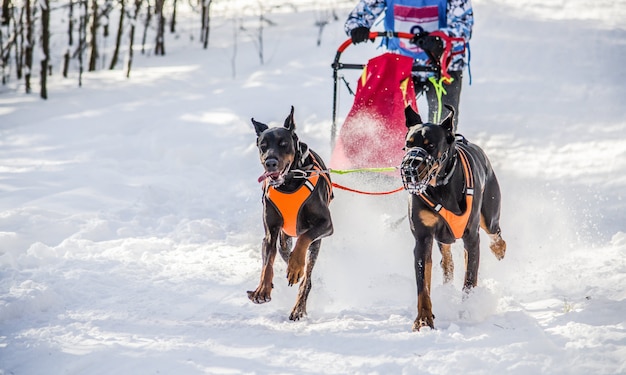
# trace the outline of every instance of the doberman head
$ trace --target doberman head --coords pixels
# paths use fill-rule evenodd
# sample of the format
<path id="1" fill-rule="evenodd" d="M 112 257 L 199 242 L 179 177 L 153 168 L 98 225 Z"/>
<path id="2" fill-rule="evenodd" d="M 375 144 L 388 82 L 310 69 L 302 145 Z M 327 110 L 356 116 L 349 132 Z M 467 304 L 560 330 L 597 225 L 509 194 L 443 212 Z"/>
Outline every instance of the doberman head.
<path id="1" fill-rule="evenodd" d="M 436 184 L 437 178 L 446 172 L 455 150 L 454 117 L 454 108 L 446 105 L 450 112 L 441 124 L 423 123 L 419 114 L 414 111 L 411 106 L 407 106 L 405 110 L 407 132 L 405 148 L 407 152 L 403 161 L 403 177 L 407 176 L 412 173 L 408 187 L 405 180 L 405 188 L 412 193 L 423 193 L 427 186 Z"/>
<path id="2" fill-rule="evenodd" d="M 251 119 L 257 135 L 257 144 L 260 160 L 266 173 L 261 178 L 269 178 L 270 185 L 275 186 L 280 186 L 285 182 L 285 178 L 290 169 L 293 169 L 301 163 L 301 159 L 306 153 L 307 148 L 306 144 L 300 142 L 295 132 L 294 107 L 292 106 L 291 111 L 285 120 L 283 127 L 278 127 L 270 128 L 265 124 Z"/>

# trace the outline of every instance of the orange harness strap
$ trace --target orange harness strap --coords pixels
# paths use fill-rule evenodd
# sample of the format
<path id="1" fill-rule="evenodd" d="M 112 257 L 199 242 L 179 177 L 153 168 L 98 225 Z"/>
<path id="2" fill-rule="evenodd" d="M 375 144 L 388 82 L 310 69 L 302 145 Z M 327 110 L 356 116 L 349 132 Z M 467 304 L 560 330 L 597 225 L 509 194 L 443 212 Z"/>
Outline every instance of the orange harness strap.
<path id="1" fill-rule="evenodd" d="M 441 215 L 457 240 L 461 238 L 467 226 L 472 208 L 474 189 L 474 182 L 473 173 L 467 156 L 464 150 L 459 147 L 458 151 L 463 169 L 466 185 L 466 211 L 458 216 L 441 205 L 443 204 L 433 202 L 424 194 L 419 195 L 425 203 L 429 205 L 432 209 Z"/>
<path id="2" fill-rule="evenodd" d="M 293 192 L 282 192 L 266 183 L 264 183 L 265 196 L 270 200 L 283 217 L 283 230 L 289 237 L 297 237 L 297 221 L 300 210 L 304 203 L 310 196 L 316 187 L 319 180 L 320 175 L 326 179 L 329 191 L 329 201 L 332 196 L 332 186 L 329 178 L 325 172 L 323 172 L 316 159 L 311 155 L 313 159 L 313 167 L 302 186 Z"/>

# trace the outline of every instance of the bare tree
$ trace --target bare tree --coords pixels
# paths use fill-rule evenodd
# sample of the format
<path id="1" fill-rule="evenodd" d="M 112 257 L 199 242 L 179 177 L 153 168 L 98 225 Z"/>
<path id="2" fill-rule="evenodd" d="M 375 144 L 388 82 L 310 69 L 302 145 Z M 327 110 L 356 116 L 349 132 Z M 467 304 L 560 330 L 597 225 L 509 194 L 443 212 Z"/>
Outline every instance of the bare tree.
<path id="1" fill-rule="evenodd" d="M 134 12 L 131 18 L 131 25 L 129 35 L 129 45 L 128 49 L 129 53 L 127 64 L 127 68 L 126 77 L 129 78 L 132 64 L 133 60 L 134 40 L 135 33 L 138 16 L 140 11 L 143 0 L 135 0 L 134 5 L 135 5 Z"/>
<path id="2" fill-rule="evenodd" d="M 124 20 L 126 12 L 125 5 L 125 0 L 120 0 L 120 12 L 116 37 L 115 46 L 109 69 L 112 70 L 114 69 L 117 63 L 118 59 L 121 42 L 124 28 Z"/>
<path id="3" fill-rule="evenodd" d="M 41 98 L 46 99 L 48 98 L 47 89 L 47 80 L 50 55 L 50 7 L 49 0 L 40 0 L 40 4 L 42 12 L 41 18 L 42 36 L 42 49 L 43 57 L 41 61 L 40 81 L 41 83 L 40 94 Z"/>
<path id="4" fill-rule="evenodd" d="M 10 3 L 8 1 L 4 1 L 2 5 L 2 10 L 0 26 L 5 26 L 5 28 L 0 28 L 0 66 L 2 70 L 2 84 L 5 84 L 9 81 L 11 72 L 11 51 L 13 50 L 18 51 L 19 34 L 17 31 L 18 20 L 16 18 L 17 11 L 14 7 L 10 7 Z M 19 74 L 18 79 L 21 79 L 21 66 L 17 66 Z M 16 63 L 21 62 L 21 56 L 16 58 Z M 24 8 L 21 8 L 20 12 L 20 16 L 23 15 Z M 23 26 L 20 21 L 19 25 Z M 13 27 L 11 29 L 11 23 Z"/>
<path id="5" fill-rule="evenodd" d="M 24 24 L 24 20 L 26 9 L 25 7 L 22 7 L 20 11 L 19 19 L 14 19 L 14 28 L 18 30 L 15 31 L 15 38 L 16 38 L 14 46 L 15 53 L 16 73 L 17 80 L 21 80 L 23 76 L 24 61 L 25 57 L 24 55 L 26 50 L 25 45 Z"/>
<path id="6" fill-rule="evenodd" d="M 317 46 L 320 46 L 323 32 L 325 26 L 329 24 L 331 20 L 336 21 L 339 19 L 334 9 L 330 10 L 326 9 L 316 10 L 316 20 L 315 24 L 318 28 Z"/>
<path id="7" fill-rule="evenodd" d="M 82 13 L 79 19 L 79 45 L 76 53 L 77 53 L 79 64 L 79 87 L 82 87 L 82 75 L 84 71 L 83 58 L 83 53 L 85 49 L 87 44 L 86 40 L 87 30 L 87 24 L 89 17 L 88 7 L 87 0 L 81 0 L 79 5 L 82 5 Z"/>
<path id="8" fill-rule="evenodd" d="M 97 31 L 99 26 L 99 8 L 97 0 L 91 0 L 91 14 L 90 19 L 91 21 L 89 31 L 90 29 L 90 55 L 89 62 L 88 71 L 94 71 L 97 69 L 98 49 Z"/>
<path id="9" fill-rule="evenodd" d="M 0 15 L 0 25 L 4 26 L 8 26 L 10 22 L 10 0 L 2 0 L 2 12 Z"/>
<path id="10" fill-rule="evenodd" d="M 173 0 L 172 12 L 172 16 L 170 20 L 170 33 L 175 33 L 176 31 L 176 25 L 177 5 L 177 0 Z"/>
<path id="11" fill-rule="evenodd" d="M 146 0 L 147 2 L 147 8 L 142 39 L 142 44 L 141 53 L 145 55 L 145 48 L 147 37 L 147 32 L 149 28 L 152 16 L 152 7 L 150 1 L 151 0 Z"/>
<path id="12" fill-rule="evenodd" d="M 204 50 L 208 48 L 209 39 L 210 25 L 210 8 L 213 0 L 202 0 L 202 12 L 201 35 L 200 39 L 203 43 Z"/>
<path id="13" fill-rule="evenodd" d="M 33 58 L 34 39 L 33 35 L 34 31 L 33 18 L 33 13 L 31 10 L 31 0 L 25 0 L 26 26 L 26 37 L 25 56 L 24 60 L 25 66 L 25 92 L 29 94 L 32 90 L 31 85 L 31 77 Z"/>
<path id="14" fill-rule="evenodd" d="M 275 26 L 276 23 L 267 18 L 266 14 L 270 12 L 275 8 L 279 8 L 281 5 L 275 6 L 271 6 L 267 7 L 261 0 L 257 0 L 258 8 L 258 21 L 257 25 L 256 30 L 250 30 L 244 27 L 243 22 L 241 23 L 240 30 L 246 32 L 253 38 L 253 42 L 257 51 L 260 63 L 262 66 L 264 63 L 264 32 L 265 26 Z M 287 5 L 295 9 L 295 5 L 288 3 Z"/>
<path id="15" fill-rule="evenodd" d="M 74 13 L 74 0 L 69 0 L 68 13 L 68 45 L 66 51 L 64 55 L 63 69 L 62 71 L 63 77 L 67 78 L 68 76 L 69 67 L 71 56 L 70 51 L 72 47 L 73 43 Z"/>
<path id="16" fill-rule="evenodd" d="M 155 5 L 155 15 L 157 19 L 157 31 L 155 45 L 155 55 L 165 55 L 164 37 L 165 23 L 165 18 L 163 14 L 163 11 L 165 0 L 156 0 Z"/>

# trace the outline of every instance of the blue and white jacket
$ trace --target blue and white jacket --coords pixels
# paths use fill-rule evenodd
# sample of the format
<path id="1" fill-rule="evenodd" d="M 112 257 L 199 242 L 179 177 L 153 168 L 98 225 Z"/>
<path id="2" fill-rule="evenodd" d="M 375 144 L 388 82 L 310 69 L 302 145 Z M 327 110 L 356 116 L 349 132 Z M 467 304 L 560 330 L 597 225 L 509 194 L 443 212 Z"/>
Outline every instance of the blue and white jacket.
<path id="1" fill-rule="evenodd" d="M 351 11 L 344 26 L 346 33 L 350 36 L 351 31 L 358 27 L 364 27 L 371 28 L 378 17 L 385 11 L 384 21 L 385 29 L 400 32 L 417 33 L 425 31 L 430 32 L 439 30 L 451 37 L 460 37 L 464 39 L 466 44 L 465 53 L 454 55 L 448 71 L 458 71 L 463 69 L 468 62 L 469 41 L 471 37 L 474 20 L 471 0 L 360 0 L 356 7 Z M 415 64 L 424 65 L 428 59 L 424 52 L 412 45 L 406 40 L 401 40 L 397 38 L 392 38 L 386 41 L 387 48 L 415 58 Z M 453 46 L 453 50 L 463 46 Z"/>

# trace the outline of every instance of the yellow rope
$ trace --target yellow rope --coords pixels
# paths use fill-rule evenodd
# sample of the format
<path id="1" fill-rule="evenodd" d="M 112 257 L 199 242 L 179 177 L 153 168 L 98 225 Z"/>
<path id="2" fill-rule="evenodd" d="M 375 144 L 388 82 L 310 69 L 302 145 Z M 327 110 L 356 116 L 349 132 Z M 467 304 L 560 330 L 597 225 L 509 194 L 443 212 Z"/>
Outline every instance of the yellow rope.
<path id="1" fill-rule="evenodd" d="M 438 80 L 432 75 L 429 79 L 435 89 L 436 94 L 437 98 L 438 106 L 437 112 L 433 122 L 438 123 L 441 121 L 442 105 L 442 96 L 448 93 L 443 86 L 443 84 L 450 84 L 453 80 L 453 78 L 449 77 L 450 78 L 442 77 Z"/>
<path id="2" fill-rule="evenodd" d="M 380 168 L 366 168 L 352 169 L 342 170 L 330 169 L 328 170 L 332 173 L 339 174 L 345 174 L 359 172 L 375 172 L 380 173 L 387 172 L 391 172 L 395 171 L 398 167 L 382 167 Z"/>

